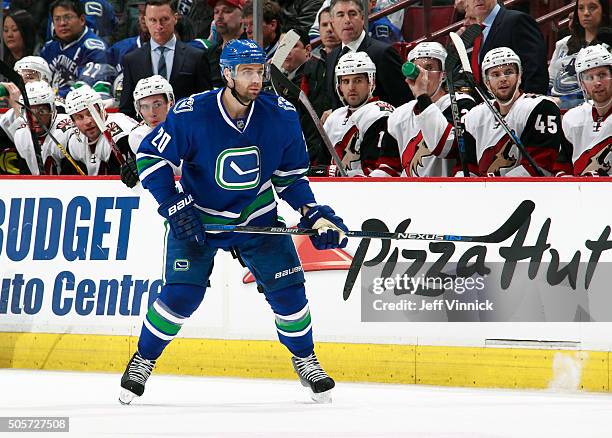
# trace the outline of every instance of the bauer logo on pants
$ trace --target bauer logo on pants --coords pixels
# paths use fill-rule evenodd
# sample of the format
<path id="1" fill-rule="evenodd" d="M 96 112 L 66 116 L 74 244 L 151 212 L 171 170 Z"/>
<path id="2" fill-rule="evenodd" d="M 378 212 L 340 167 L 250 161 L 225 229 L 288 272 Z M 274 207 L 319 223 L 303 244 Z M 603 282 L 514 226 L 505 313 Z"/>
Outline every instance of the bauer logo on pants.
<path id="1" fill-rule="evenodd" d="M 222 188 L 229 190 L 248 190 L 258 186 L 260 179 L 260 153 L 257 146 L 244 147 L 228 149 L 220 153 L 216 161 L 215 174 L 215 178 L 218 185 Z"/>

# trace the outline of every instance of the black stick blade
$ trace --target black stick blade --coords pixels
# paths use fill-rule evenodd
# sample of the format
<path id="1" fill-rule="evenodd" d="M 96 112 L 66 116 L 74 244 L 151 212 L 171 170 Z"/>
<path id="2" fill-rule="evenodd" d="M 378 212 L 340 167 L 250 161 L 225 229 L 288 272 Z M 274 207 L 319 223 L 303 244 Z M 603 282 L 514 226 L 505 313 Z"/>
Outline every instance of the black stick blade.
<path id="1" fill-rule="evenodd" d="M 499 228 L 490 234 L 482 236 L 476 236 L 472 238 L 473 241 L 477 241 L 485 243 L 501 243 L 516 233 L 529 217 L 535 208 L 535 203 L 530 200 L 523 200 L 521 203 L 511 215 Z"/>

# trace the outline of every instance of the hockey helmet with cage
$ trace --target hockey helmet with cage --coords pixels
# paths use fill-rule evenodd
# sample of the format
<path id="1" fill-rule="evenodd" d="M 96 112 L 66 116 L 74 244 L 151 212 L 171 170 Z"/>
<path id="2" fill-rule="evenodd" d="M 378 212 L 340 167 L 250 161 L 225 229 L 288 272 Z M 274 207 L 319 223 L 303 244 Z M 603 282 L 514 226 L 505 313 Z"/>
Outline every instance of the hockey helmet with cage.
<path id="1" fill-rule="evenodd" d="M 486 53 L 482 62 L 482 77 L 486 78 L 487 71 L 492 68 L 504 65 L 512 64 L 516 64 L 518 68 L 518 72 L 519 78 L 522 74 L 522 65 L 520 57 L 511 49 L 507 47 L 498 47 L 500 48 L 495 48 Z"/>
<path id="2" fill-rule="evenodd" d="M 262 64 L 264 67 L 264 81 L 269 78 L 267 60 L 265 51 L 254 41 L 250 39 L 235 39 L 228 42 L 223 49 L 220 56 L 220 66 L 222 78 L 224 78 L 224 72 L 225 68 L 229 69 L 232 78 L 235 78 L 236 70 L 238 65 L 247 64 Z"/>
<path id="3" fill-rule="evenodd" d="M 100 94 L 87 85 L 84 85 L 69 92 L 65 100 L 66 113 L 71 116 L 79 112 L 89 108 L 90 105 L 97 105 L 102 116 L 103 114 L 103 103 Z"/>
<path id="4" fill-rule="evenodd" d="M 358 74 L 367 74 L 368 82 L 370 86 L 369 97 L 371 97 L 375 88 L 376 66 L 366 52 L 349 52 L 342 56 L 339 60 L 335 68 L 335 74 L 336 90 L 341 100 L 344 101 L 340 88 L 340 77 L 347 75 Z"/>
<path id="5" fill-rule="evenodd" d="M 575 60 L 575 67 L 576 73 L 579 77 L 584 72 L 590 69 L 602 66 L 612 67 L 612 55 L 606 46 L 602 44 L 596 44 L 598 45 L 589 46 L 581 49 L 578 53 Z"/>
<path id="6" fill-rule="evenodd" d="M 40 75 L 40 80 L 51 83 L 52 78 L 52 74 L 49 66 L 47 62 L 44 58 L 37 56 L 27 56 L 15 62 L 14 70 L 21 75 L 23 70 L 32 70 L 38 72 Z"/>
<path id="7" fill-rule="evenodd" d="M 441 62 L 442 70 L 444 70 L 444 67 L 447 56 L 447 52 L 445 48 L 440 43 L 434 42 L 422 42 L 417 45 L 408 53 L 407 60 L 413 63 L 415 59 L 424 58 L 431 58 L 439 60 Z"/>
<path id="8" fill-rule="evenodd" d="M 169 104 L 173 105 L 175 100 L 172 86 L 165 78 L 159 75 L 155 75 L 141 79 L 137 83 L 133 93 L 134 102 L 134 106 L 137 114 L 142 118 L 139 108 L 139 101 L 144 98 L 155 95 L 161 94 L 165 95 Z"/>

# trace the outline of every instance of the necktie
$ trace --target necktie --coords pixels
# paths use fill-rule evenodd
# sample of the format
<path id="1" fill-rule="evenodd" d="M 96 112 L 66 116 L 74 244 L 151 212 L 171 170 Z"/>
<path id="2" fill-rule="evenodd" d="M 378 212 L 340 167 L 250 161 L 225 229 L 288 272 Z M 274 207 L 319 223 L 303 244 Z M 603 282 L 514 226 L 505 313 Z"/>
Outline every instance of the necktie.
<path id="1" fill-rule="evenodd" d="M 350 52 L 352 50 L 348 47 L 350 46 L 345 46 L 342 50 L 338 59 L 339 59 L 344 55 Z"/>
<path id="2" fill-rule="evenodd" d="M 158 49 L 160 53 L 160 58 L 158 63 L 157 74 L 167 79 L 167 67 L 164 53 L 167 49 L 167 47 L 163 46 L 159 46 Z"/>
<path id="3" fill-rule="evenodd" d="M 473 48 L 471 56 L 471 66 L 474 76 L 476 82 L 481 84 L 481 72 L 479 60 L 479 56 L 480 48 L 482 43 L 483 35 L 484 34 L 480 33 L 474 42 Z M 481 24 L 481 28 L 484 30 L 485 26 Z"/>

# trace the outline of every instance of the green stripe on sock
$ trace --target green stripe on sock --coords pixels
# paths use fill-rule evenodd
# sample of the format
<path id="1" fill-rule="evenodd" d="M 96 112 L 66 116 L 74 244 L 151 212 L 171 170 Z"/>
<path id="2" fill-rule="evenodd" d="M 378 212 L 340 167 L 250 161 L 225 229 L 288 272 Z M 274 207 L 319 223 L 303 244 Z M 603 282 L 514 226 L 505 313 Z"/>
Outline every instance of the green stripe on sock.
<path id="1" fill-rule="evenodd" d="M 154 307 L 150 307 L 148 312 L 147 317 L 153 326 L 161 331 L 166 334 L 174 336 L 180 331 L 181 325 L 170 322 L 165 319 L 155 311 Z"/>
<path id="2" fill-rule="evenodd" d="M 311 321 L 311 317 L 309 311 L 308 311 L 304 317 L 299 320 L 295 321 L 289 321 L 281 320 L 277 318 L 276 321 L 276 325 L 278 329 L 287 332 L 298 332 L 303 330 L 309 325 Z"/>

